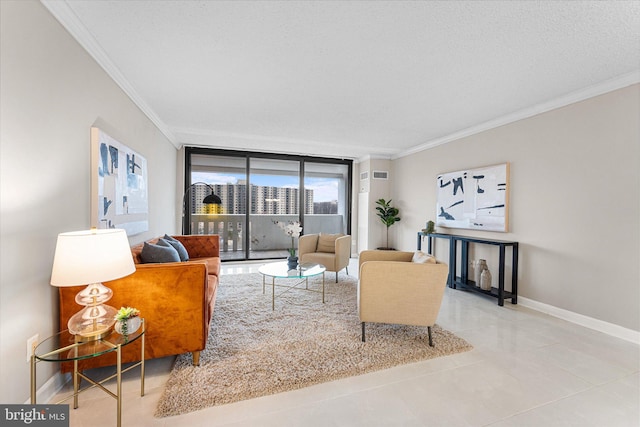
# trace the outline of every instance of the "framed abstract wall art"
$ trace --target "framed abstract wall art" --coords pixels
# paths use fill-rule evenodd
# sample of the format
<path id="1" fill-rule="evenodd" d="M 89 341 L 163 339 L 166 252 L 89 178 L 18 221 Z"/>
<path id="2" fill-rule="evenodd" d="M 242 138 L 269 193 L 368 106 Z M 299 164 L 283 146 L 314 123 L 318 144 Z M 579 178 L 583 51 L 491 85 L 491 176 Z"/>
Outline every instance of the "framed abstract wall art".
<path id="1" fill-rule="evenodd" d="M 438 174 L 437 179 L 437 200 L 436 225 L 444 227 L 471 229 L 502 232 L 508 232 L 509 170 L 509 162 L 480 168 Z"/>
<path id="2" fill-rule="evenodd" d="M 129 236 L 141 233 L 149 229 L 148 220 L 148 196 L 147 161 L 142 155 L 116 140 L 98 128 L 91 127 L 92 187 L 91 225 L 97 228 L 124 228 Z"/>

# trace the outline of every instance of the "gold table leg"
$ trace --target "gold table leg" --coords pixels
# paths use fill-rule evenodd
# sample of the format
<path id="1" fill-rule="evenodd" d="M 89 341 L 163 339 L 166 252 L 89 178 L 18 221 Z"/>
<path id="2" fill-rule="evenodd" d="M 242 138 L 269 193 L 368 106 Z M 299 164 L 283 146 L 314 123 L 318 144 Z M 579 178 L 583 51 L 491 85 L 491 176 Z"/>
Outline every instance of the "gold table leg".
<path id="1" fill-rule="evenodd" d="M 36 404 L 36 364 L 35 355 L 32 354 L 31 359 L 31 367 L 30 365 L 31 371 L 31 404 Z"/>
<path id="2" fill-rule="evenodd" d="M 117 393 L 116 391 L 117 397 L 117 427 L 121 427 L 122 391 L 122 380 L 121 376 L 122 372 L 121 361 L 121 345 L 118 345 L 116 350 L 117 354 Z"/>
<path id="3" fill-rule="evenodd" d="M 146 323 L 143 318 L 142 324 L 143 332 L 142 336 L 141 353 L 141 397 L 144 396 L 145 390 L 145 359 L 144 357 L 145 351 Z"/>
<path id="4" fill-rule="evenodd" d="M 79 405 L 78 404 L 79 382 L 78 365 L 78 361 L 77 359 L 73 361 L 74 365 L 74 372 L 73 379 L 74 385 L 73 383 L 74 391 L 74 404 L 73 409 L 77 409 Z"/>

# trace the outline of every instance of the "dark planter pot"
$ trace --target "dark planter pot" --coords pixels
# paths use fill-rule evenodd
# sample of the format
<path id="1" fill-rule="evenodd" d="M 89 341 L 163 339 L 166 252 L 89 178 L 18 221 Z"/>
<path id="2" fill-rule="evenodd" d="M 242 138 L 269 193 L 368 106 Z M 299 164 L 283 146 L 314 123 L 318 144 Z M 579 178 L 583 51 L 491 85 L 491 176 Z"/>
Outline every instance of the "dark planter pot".
<path id="1" fill-rule="evenodd" d="M 289 270 L 296 269 L 298 265 L 298 257 L 296 256 L 290 256 L 287 258 L 288 266 Z"/>

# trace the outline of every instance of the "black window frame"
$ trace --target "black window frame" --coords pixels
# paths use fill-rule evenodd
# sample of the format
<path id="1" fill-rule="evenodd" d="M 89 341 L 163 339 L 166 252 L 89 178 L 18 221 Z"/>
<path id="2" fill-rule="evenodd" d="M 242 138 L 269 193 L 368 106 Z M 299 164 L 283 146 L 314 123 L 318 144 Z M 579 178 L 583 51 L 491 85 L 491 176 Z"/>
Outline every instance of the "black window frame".
<path id="1" fill-rule="evenodd" d="M 346 189 L 346 234 L 351 235 L 353 168 L 353 159 L 337 158 L 261 152 L 198 147 L 185 147 L 184 189 L 188 188 L 192 184 L 191 179 L 192 168 L 191 155 L 198 155 L 225 156 L 231 157 L 245 158 L 247 190 L 245 196 L 245 203 L 247 207 L 245 214 L 245 223 L 248 227 L 251 212 L 250 205 L 251 192 L 250 171 L 250 159 L 252 158 L 299 161 L 299 220 L 303 228 L 304 235 L 304 219 L 305 193 L 304 188 L 305 162 L 315 163 L 336 164 L 348 165 Z M 267 259 L 265 258 L 250 258 L 250 232 L 244 232 L 243 237 L 244 259 L 222 260 L 234 262 L 241 261 Z M 190 209 L 186 209 L 184 214 L 189 228 L 186 232 L 190 234 L 191 216 Z"/>

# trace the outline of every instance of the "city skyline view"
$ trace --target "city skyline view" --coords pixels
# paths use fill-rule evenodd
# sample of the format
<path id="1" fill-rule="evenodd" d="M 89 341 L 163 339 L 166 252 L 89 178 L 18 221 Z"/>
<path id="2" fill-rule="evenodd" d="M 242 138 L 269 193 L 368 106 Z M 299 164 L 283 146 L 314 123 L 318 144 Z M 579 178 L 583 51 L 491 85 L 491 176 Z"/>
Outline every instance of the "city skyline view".
<path id="1" fill-rule="evenodd" d="M 339 197 L 339 182 L 337 178 L 305 177 L 305 190 L 313 190 L 314 202 L 330 202 L 337 201 Z M 212 185 L 238 184 L 245 182 L 245 173 L 240 173 L 236 174 L 230 173 L 192 172 L 192 182 L 203 182 Z M 298 176 L 250 174 L 251 185 L 286 188 L 299 188 Z"/>
<path id="2" fill-rule="evenodd" d="M 246 183 L 232 184 L 200 184 L 194 187 L 190 196 L 191 214 L 244 214 L 247 210 L 246 202 L 247 188 Z M 252 184 L 250 198 L 250 210 L 252 214 L 273 214 L 296 215 L 300 213 L 299 202 L 299 189 L 295 187 L 286 187 L 264 186 Z M 305 189 L 304 204 L 304 214 L 338 214 L 338 201 L 319 202 L 314 200 L 314 190 Z M 204 205 L 203 200 L 212 190 L 221 200 L 221 205 Z"/>

